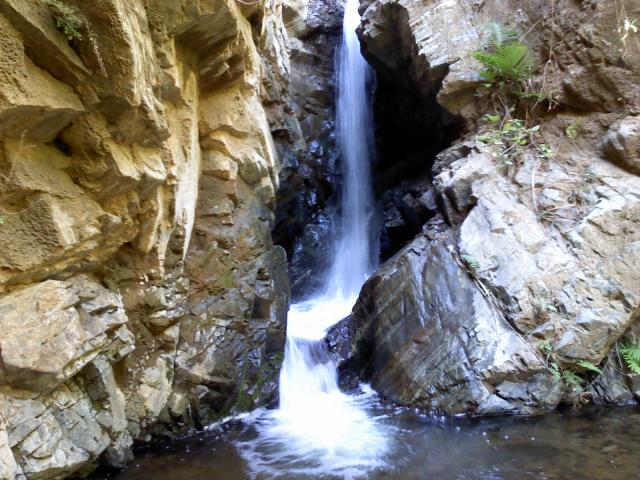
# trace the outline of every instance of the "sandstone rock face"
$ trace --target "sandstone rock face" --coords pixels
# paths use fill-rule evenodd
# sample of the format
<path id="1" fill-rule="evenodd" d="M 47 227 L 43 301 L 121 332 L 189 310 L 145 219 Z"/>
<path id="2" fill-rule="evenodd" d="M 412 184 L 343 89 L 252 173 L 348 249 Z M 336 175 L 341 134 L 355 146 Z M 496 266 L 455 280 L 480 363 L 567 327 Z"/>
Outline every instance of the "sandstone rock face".
<path id="1" fill-rule="evenodd" d="M 446 221 L 443 235 L 420 236 L 389 261 L 366 283 L 354 312 L 353 357 L 357 358 L 365 376 L 385 395 L 400 402 L 446 413 L 538 413 L 550 410 L 561 401 L 637 402 L 637 384 L 615 352 L 617 342 L 636 338 L 640 308 L 640 278 L 634 265 L 640 264 L 640 178 L 637 174 L 637 117 L 640 106 L 640 52 L 636 37 L 625 36 L 614 6 L 597 2 L 557 2 L 552 13 L 545 2 L 382 0 L 362 3 L 363 19 L 360 32 L 364 52 L 382 75 L 408 78 L 421 96 L 434 96 L 441 107 L 465 120 L 466 134 L 434 159 L 416 159 L 430 166 L 437 208 Z M 500 146 L 482 138 L 498 128 L 481 117 L 497 112 L 481 86 L 480 66 L 471 54 L 480 47 L 485 25 L 496 18 L 524 33 L 539 66 L 529 84 L 551 92 L 558 109 L 532 104 L 515 106 L 509 114 L 515 119 L 528 108 L 530 126 L 537 125 L 536 144 L 525 147 L 519 155 L 507 159 Z M 581 394 L 566 379 L 568 374 L 580 375 L 590 391 Z M 637 3 L 623 2 L 629 19 L 640 14 Z M 599 377 L 585 365 L 599 365 L 603 372 Z"/>
<path id="2" fill-rule="evenodd" d="M 111 350 L 114 357 L 122 358 L 132 350 L 133 338 L 125 326 L 127 319 L 120 297 L 82 276 L 77 276 L 66 282 L 49 280 L 6 295 L 0 299 L 0 325 L 3 335 L 0 345 L 2 353 L 2 377 L 8 385 L 14 388 L 45 392 L 52 390 L 76 374 L 104 350 Z"/>
<path id="3" fill-rule="evenodd" d="M 307 97 L 301 73 L 292 73 L 289 38 L 285 23 L 306 17 L 306 3 L 285 7 L 280 0 L 252 3 L 218 0 L 208 2 L 139 0 L 62 1 L 73 8 L 80 23 L 78 35 L 67 39 L 55 26 L 68 20 L 56 8 L 39 1 L 0 0 L 0 314 L 0 414 L 0 478 L 58 478 L 87 472 L 99 459 L 117 466 L 129 460 L 131 443 L 203 426 L 234 409 L 246 409 L 274 400 L 282 354 L 289 289 L 285 251 L 271 240 L 283 153 L 308 151 L 303 134 L 317 127 L 298 123 L 316 101 L 325 109 L 324 84 Z M 313 59 L 305 65 L 305 46 L 296 39 L 296 65 L 314 73 Z M 295 104 L 289 92 L 291 79 L 300 86 L 293 90 L 308 103 Z"/>

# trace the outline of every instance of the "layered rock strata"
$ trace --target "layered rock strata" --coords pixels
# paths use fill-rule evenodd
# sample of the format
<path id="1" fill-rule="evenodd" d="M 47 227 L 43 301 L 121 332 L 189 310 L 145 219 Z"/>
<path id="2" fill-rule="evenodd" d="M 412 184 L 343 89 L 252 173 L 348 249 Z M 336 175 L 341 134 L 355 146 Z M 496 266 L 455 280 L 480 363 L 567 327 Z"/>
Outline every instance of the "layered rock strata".
<path id="1" fill-rule="evenodd" d="M 640 39 L 628 23 L 640 15 L 640 8 L 635 2 L 505 1 L 384 0 L 362 3 L 363 19 L 360 32 L 364 52 L 382 77 L 410 77 L 419 95 L 434 96 L 441 107 L 464 120 L 466 134 L 434 159 L 425 154 L 421 161 L 431 170 L 437 208 L 443 219 L 434 236 L 432 225 L 384 265 L 367 283 L 353 312 L 352 354 L 358 357 L 364 375 L 384 396 L 401 403 L 445 413 L 538 413 L 553 410 L 561 401 L 626 403 L 640 400 L 637 381 L 616 352 L 620 342 L 635 341 L 640 313 L 640 178 L 637 174 L 640 73 Z M 522 33 L 535 58 L 536 69 L 526 88 L 542 93 L 529 102 L 515 100 L 507 114 L 485 86 L 473 53 L 482 49 L 485 27 L 495 19 Z M 517 119 L 536 132 L 517 155 L 504 154 L 507 140 L 492 141 L 507 121 Z M 496 126 L 484 115 L 500 118 Z"/>

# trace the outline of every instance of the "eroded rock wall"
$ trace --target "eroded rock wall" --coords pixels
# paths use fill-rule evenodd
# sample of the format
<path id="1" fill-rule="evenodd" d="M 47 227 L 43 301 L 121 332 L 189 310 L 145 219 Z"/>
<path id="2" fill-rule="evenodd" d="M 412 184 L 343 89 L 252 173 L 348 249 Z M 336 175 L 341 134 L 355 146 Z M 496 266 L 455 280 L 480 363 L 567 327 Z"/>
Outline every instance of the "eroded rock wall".
<path id="1" fill-rule="evenodd" d="M 121 0 L 74 1 L 2 0 L 0 4 L 0 322 L 0 478 L 59 478 L 88 471 L 100 457 L 114 466 L 129 460 L 131 443 L 204 425 L 234 409 L 245 409 L 274 400 L 282 357 L 289 292 L 285 251 L 271 240 L 280 169 L 278 151 L 304 142 L 289 92 L 291 65 L 282 2 Z M 66 37 L 61 31 L 67 24 L 74 27 Z"/>
<path id="2" fill-rule="evenodd" d="M 550 0 L 507 1 L 378 0 L 362 3 L 363 19 L 360 31 L 365 53 L 382 76 L 410 79 L 443 108 L 464 120 L 465 135 L 433 160 L 426 155 L 422 160 L 430 169 L 440 216 L 423 228 L 424 232 L 378 271 L 366 284 L 354 312 L 356 350 L 362 353 L 365 374 L 383 395 L 403 403 L 448 413 L 537 413 L 552 410 L 560 401 L 631 402 L 640 398 L 638 383 L 615 353 L 616 342 L 636 331 L 640 310 L 640 249 L 640 178 L 637 174 L 640 73 L 640 35 L 630 26 L 640 15 L 640 6 L 634 1 L 605 2 Z M 518 30 L 534 54 L 536 68 L 527 88 L 544 93 L 528 103 L 515 101 L 508 113 L 486 89 L 473 53 L 481 48 L 484 30 L 490 21 L 498 21 Z M 520 119 L 538 132 L 519 155 L 505 156 L 504 143 L 485 140 L 510 119 Z M 566 378 L 572 374 L 583 377 L 581 389 Z M 584 366 L 597 364 L 605 372 L 599 376 Z M 496 115 L 500 121 L 493 127 L 484 114 Z M 430 233 L 445 230 L 444 238 Z"/>

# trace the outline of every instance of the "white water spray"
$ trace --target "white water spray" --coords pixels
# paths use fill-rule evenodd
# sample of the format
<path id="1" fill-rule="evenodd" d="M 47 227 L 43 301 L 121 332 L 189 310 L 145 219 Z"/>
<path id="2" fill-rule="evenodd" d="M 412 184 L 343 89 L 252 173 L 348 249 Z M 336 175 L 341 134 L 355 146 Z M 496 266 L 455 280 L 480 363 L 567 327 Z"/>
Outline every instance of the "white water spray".
<path id="1" fill-rule="evenodd" d="M 362 285 L 374 267 L 371 226 L 374 207 L 370 174 L 372 143 L 372 115 L 366 87 L 369 68 L 361 54 L 356 29 L 359 23 L 358 0 L 346 0 L 342 42 L 339 60 L 337 123 L 338 136 L 343 164 L 342 214 L 333 265 L 328 276 L 323 294 L 311 300 L 293 305 L 289 311 L 285 357 L 280 377 L 280 409 L 256 416 L 257 438 L 241 445 L 241 452 L 256 476 L 325 475 L 354 478 L 383 465 L 389 441 L 382 425 L 366 411 L 367 401 L 374 395 L 371 391 L 358 396 L 348 396 L 339 390 L 336 368 L 324 349 L 322 341 L 329 327 L 349 315 Z"/>

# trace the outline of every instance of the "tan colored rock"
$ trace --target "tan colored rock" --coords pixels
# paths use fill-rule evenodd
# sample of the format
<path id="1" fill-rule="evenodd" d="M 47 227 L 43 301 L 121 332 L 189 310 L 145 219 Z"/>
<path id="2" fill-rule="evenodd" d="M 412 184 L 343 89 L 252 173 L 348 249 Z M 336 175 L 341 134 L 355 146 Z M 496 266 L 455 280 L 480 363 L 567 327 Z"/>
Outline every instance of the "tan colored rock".
<path id="1" fill-rule="evenodd" d="M 111 443 L 109 437 L 95 419 L 97 413 L 89 397 L 82 391 L 82 387 L 73 381 L 46 395 L 35 399 L 24 398 L 20 392 L 3 391 L 0 395 L 0 410 L 7 420 L 7 427 L 9 442 L 16 461 L 26 478 L 55 479 L 64 477 L 74 473 L 85 473 L 91 469 L 94 461 Z"/>
<path id="2" fill-rule="evenodd" d="M 19 33 L 6 18 L 0 15 L 0 41 L 2 52 L 3 64 L 0 70 L 0 83 L 4 86 L 0 100 L 0 136 L 42 141 L 50 141 L 75 118 L 79 116 L 84 110 L 82 103 L 71 88 L 34 64 L 29 57 L 25 55 Z"/>
<path id="3" fill-rule="evenodd" d="M 115 358 L 124 356 L 131 351 L 133 338 L 124 325 L 127 320 L 120 298 L 84 276 L 77 276 L 65 282 L 51 280 L 22 289 L 0 298 L 0 327 L 4 333 L 0 342 L 2 365 L 2 375 L 11 387 L 43 392 L 51 391 L 77 373 L 100 353 L 109 351 Z"/>
<path id="4" fill-rule="evenodd" d="M 0 471 L 22 470 L 27 478 L 56 478 L 88 472 L 100 459 L 120 467 L 129 460 L 131 441 L 149 439 L 151 434 L 178 430 L 175 418 L 180 415 L 182 429 L 213 419 L 237 404 L 240 393 L 251 400 L 238 408 L 249 408 L 273 398 L 281 350 L 288 297 L 285 254 L 270 241 L 279 166 L 272 130 L 279 131 L 281 146 L 300 141 L 301 132 L 289 102 L 289 49 L 280 0 L 244 5 L 232 0 L 166 2 L 153 0 L 70 2 L 82 17 L 81 37 L 70 42 L 56 27 L 54 9 L 37 0 L 1 0 L 0 5 L 0 296 L 1 355 L 0 388 L 3 412 L 16 411 L 8 430 L 8 448 L 0 441 Z M 265 385 L 263 391 L 251 390 L 258 381 Z M 247 348 L 252 352 L 247 366 L 243 360 Z"/>

